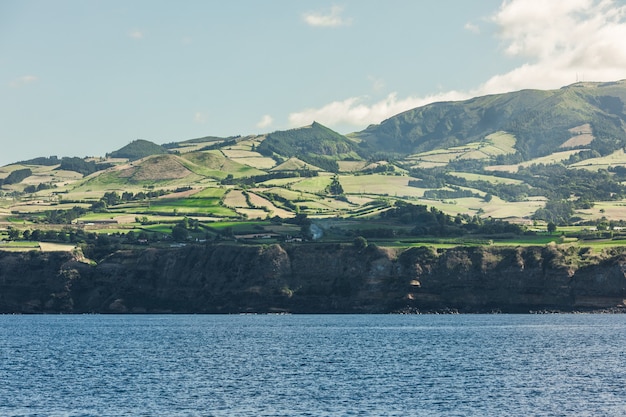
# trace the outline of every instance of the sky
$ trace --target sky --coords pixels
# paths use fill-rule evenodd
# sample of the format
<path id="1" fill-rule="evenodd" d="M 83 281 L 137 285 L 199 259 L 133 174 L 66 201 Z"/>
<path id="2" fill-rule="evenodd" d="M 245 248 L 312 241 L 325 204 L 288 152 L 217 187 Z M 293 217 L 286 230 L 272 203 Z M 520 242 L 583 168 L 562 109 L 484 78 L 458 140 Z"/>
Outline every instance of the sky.
<path id="1" fill-rule="evenodd" d="M 1 0 L 0 5 L 0 166 L 40 156 L 102 156 L 140 138 L 161 144 L 201 137 L 259 134 L 308 125 L 316 121 L 344 134 L 361 130 L 401 112 L 436 101 L 460 100 L 482 95 L 527 89 L 554 89 L 580 81 L 609 81 L 626 79 L 626 0 L 440 0 L 436 1 L 392 0 L 299 1 L 289 0 L 190 0 L 180 1 L 142 0 Z"/>

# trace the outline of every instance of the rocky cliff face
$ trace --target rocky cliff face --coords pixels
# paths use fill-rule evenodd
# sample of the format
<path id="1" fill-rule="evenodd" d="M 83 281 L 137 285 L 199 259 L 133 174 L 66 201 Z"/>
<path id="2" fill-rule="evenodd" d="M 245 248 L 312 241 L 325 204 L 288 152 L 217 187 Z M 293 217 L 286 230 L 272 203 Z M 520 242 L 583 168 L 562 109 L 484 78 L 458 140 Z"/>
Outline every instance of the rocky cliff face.
<path id="1" fill-rule="evenodd" d="M 158 312 L 193 313 L 284 312 L 303 313 L 381 313 L 402 311 L 525 312 L 540 310 L 556 310 L 561 311 L 621 309 L 626 298 L 626 255 L 619 252 L 598 254 L 575 248 L 546 247 L 514 248 L 483 247 L 442 250 L 420 247 L 399 251 L 370 247 L 360 250 L 354 247 L 329 244 L 246 246 L 224 245 L 195 246 L 173 249 L 151 249 L 115 252 L 95 264 L 86 263 L 76 255 L 61 253 L 18 253 L 0 252 L 0 313 L 37 313 L 41 312 L 154 313 Z"/>

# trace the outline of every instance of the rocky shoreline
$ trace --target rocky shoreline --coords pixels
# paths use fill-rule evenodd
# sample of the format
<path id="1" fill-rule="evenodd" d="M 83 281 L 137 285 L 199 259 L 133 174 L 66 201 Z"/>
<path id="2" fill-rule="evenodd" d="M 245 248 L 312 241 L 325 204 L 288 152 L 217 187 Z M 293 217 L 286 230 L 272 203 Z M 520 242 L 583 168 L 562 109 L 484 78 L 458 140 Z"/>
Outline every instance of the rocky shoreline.
<path id="1" fill-rule="evenodd" d="M 362 249 L 349 245 L 327 244 L 274 245 L 258 246 L 215 244 L 163 249 L 117 250 L 95 261 L 86 260 L 80 253 L 0 252 L 0 314 L 67 313 L 201 313 L 212 314 L 257 313 L 396 313 L 404 314 L 511 313 L 593 312 L 604 313 L 624 313 L 626 296 L 626 252 L 620 248 L 599 252 L 574 247 L 551 245 L 543 247 L 461 247 L 443 250 L 426 247 L 403 249 L 386 249 L 371 245 Z"/>

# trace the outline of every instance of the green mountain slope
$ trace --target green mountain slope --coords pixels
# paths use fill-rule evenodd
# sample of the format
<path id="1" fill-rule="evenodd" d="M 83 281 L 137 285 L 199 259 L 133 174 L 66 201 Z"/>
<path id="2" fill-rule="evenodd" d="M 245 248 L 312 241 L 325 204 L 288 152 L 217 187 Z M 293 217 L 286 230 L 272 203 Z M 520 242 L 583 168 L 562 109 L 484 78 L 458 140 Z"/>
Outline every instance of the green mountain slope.
<path id="1" fill-rule="evenodd" d="M 268 134 L 258 147 L 257 152 L 269 156 L 276 154 L 288 158 L 295 157 L 307 163 L 329 171 L 338 171 L 337 160 L 345 158 L 358 158 L 358 147 L 356 143 L 342 135 L 316 122 L 309 126 L 285 131 L 279 131 Z"/>
<path id="2" fill-rule="evenodd" d="M 588 147 L 604 155 L 626 144 L 626 80 L 609 83 L 578 83 L 556 90 L 545 91 L 531 90 L 479 97 L 464 101 L 435 103 L 404 112 L 355 134 L 356 138 L 361 139 L 361 154 L 380 152 L 410 154 L 457 146 L 481 140 L 487 136 L 499 131 L 510 133 L 517 138 L 516 149 L 524 159 L 545 155 L 555 151 L 572 136 L 570 129 L 586 124 L 590 125 L 595 138 Z"/>

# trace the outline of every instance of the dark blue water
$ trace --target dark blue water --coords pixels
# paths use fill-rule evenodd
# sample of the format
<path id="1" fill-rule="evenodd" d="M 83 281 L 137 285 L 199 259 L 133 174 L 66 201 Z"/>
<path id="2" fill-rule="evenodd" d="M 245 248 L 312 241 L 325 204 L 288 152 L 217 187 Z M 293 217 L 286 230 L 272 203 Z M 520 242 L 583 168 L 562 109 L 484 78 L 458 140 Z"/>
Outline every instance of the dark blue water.
<path id="1" fill-rule="evenodd" d="M 626 412 L 626 315 L 555 315 L 369 316 L 106 316 L 0 316 L 0 416 L 534 416 L 618 416 Z"/>

